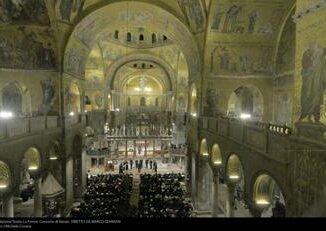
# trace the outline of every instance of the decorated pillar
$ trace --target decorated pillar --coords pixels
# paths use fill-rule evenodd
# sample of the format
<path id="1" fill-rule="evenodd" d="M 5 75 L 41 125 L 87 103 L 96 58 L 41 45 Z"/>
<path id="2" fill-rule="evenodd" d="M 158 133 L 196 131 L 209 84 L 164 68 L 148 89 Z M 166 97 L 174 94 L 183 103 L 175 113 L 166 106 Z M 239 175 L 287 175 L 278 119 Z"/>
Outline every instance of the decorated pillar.
<path id="1" fill-rule="evenodd" d="M 42 177 L 38 177 L 34 182 L 34 189 L 35 187 L 34 196 L 34 216 L 37 217 L 42 217 Z"/>
<path id="2" fill-rule="evenodd" d="M 73 202 L 73 159 L 71 158 L 69 158 L 66 163 L 66 207 L 69 208 L 72 206 Z"/>
<path id="3" fill-rule="evenodd" d="M 13 198 L 13 194 L 9 193 L 10 194 L 5 194 L 3 197 L 2 214 L 3 217 L 13 218 L 14 217 L 14 213 Z"/>
<path id="4" fill-rule="evenodd" d="M 227 195 L 226 212 L 226 217 L 234 217 L 235 198 L 234 196 L 235 186 L 233 183 L 229 183 L 227 186 L 228 191 Z"/>
<path id="5" fill-rule="evenodd" d="M 218 215 L 218 210 L 219 212 L 218 205 L 218 196 L 219 182 L 219 178 L 217 170 L 216 172 L 213 179 L 213 196 L 212 211 L 212 215 L 213 217 L 217 217 Z"/>

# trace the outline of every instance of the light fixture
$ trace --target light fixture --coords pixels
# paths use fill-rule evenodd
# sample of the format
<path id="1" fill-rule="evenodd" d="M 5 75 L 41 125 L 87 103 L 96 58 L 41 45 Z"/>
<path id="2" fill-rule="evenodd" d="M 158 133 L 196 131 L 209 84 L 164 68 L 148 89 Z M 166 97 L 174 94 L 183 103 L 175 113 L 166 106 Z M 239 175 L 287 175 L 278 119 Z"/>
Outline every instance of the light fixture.
<path id="1" fill-rule="evenodd" d="M 192 113 L 190 114 L 194 117 L 197 117 L 197 113 Z"/>
<path id="2" fill-rule="evenodd" d="M 270 202 L 264 199 L 258 199 L 260 200 L 256 200 L 256 204 L 259 205 L 269 205 L 270 203 Z"/>
<path id="3" fill-rule="evenodd" d="M 244 113 L 243 112 L 240 116 L 241 119 L 245 120 L 246 119 L 250 119 L 251 118 L 251 114 Z"/>
<path id="4" fill-rule="evenodd" d="M 12 118 L 13 117 L 13 113 L 8 111 L 1 111 L 0 114 L 0 118 L 5 119 Z"/>
<path id="5" fill-rule="evenodd" d="M 222 161 L 214 161 L 214 164 L 217 165 L 221 165 L 222 163 Z"/>
<path id="6" fill-rule="evenodd" d="M 119 112 L 121 110 L 118 108 L 116 108 L 115 111 Z"/>
<path id="7" fill-rule="evenodd" d="M 29 170 L 33 170 L 31 171 L 36 170 L 38 169 L 38 166 L 31 166 L 27 169 Z"/>
<path id="8" fill-rule="evenodd" d="M 138 92 L 142 91 L 141 90 L 139 87 L 135 87 L 134 90 Z"/>
<path id="9" fill-rule="evenodd" d="M 52 156 L 48 159 L 53 160 L 57 160 L 59 158 L 56 156 Z"/>
<path id="10" fill-rule="evenodd" d="M 74 112 L 70 112 L 69 114 L 70 116 L 74 116 Z"/>
<path id="11" fill-rule="evenodd" d="M 206 156 L 208 156 L 208 154 L 209 153 L 205 152 L 201 155 Z"/>
<path id="12" fill-rule="evenodd" d="M 0 184 L 0 189 L 4 189 L 8 187 L 7 186 L 6 184 Z"/>
<path id="13" fill-rule="evenodd" d="M 239 179 L 240 178 L 239 175 L 230 175 L 229 178 L 232 179 Z"/>
<path id="14" fill-rule="evenodd" d="M 87 113 L 89 111 L 86 110 L 83 112 Z"/>

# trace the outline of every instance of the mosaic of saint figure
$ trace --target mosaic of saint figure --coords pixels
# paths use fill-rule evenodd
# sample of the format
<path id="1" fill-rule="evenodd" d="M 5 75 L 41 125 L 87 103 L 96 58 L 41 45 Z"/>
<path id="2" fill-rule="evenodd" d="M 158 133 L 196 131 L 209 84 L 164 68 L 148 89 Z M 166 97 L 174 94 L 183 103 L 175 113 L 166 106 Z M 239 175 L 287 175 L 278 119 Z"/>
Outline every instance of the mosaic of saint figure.
<path id="1" fill-rule="evenodd" d="M 302 78 L 301 101 L 301 114 L 299 120 L 300 122 L 308 116 L 309 122 L 314 117 L 315 122 L 320 122 L 320 110 L 323 103 L 323 94 L 325 89 L 326 83 L 326 48 L 322 48 L 318 43 L 315 42 L 310 44 L 310 47 L 304 52 L 302 60 Z"/>

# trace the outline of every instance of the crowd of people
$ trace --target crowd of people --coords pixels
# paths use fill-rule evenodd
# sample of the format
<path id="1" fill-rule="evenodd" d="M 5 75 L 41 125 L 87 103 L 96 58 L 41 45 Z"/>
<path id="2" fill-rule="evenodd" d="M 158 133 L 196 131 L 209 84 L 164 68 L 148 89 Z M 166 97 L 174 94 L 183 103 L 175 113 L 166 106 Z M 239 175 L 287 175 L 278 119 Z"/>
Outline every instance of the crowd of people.
<path id="1" fill-rule="evenodd" d="M 151 169 L 156 173 L 157 173 L 158 165 L 156 161 L 156 160 L 147 159 L 145 160 L 142 159 L 138 160 L 139 159 L 135 160 L 132 159 L 128 161 L 126 160 L 124 161 L 119 164 L 119 173 L 121 174 L 128 171 L 130 168 L 130 170 L 134 168 L 138 170 L 139 174 L 143 168 L 150 169 Z"/>
<path id="2" fill-rule="evenodd" d="M 79 218 L 92 217 L 98 218 L 102 217 L 119 218 L 128 216 L 129 206 L 129 201 L 131 193 L 132 187 L 132 183 L 133 179 L 132 175 L 126 174 L 119 174 L 113 175 L 109 174 L 105 175 L 90 176 L 87 181 L 87 190 L 80 205 L 72 210 L 71 215 L 73 217 Z"/>
<path id="3" fill-rule="evenodd" d="M 179 218 L 190 217 L 192 212 L 192 208 L 190 202 L 186 202 L 184 196 L 184 191 L 182 188 L 180 181 L 183 181 L 184 177 L 182 174 L 169 173 L 171 174 L 157 174 L 153 175 L 149 174 L 142 174 L 140 177 L 141 180 L 140 185 L 139 210 L 137 215 L 141 218 Z"/>

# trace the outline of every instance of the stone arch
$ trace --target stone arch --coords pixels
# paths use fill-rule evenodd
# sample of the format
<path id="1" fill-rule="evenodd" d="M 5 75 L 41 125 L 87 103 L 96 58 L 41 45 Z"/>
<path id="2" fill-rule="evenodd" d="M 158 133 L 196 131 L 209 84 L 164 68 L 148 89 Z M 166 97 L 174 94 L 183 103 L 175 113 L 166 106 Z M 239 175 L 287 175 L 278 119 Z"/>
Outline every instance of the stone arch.
<path id="1" fill-rule="evenodd" d="M 244 85 L 238 87 L 233 91 L 229 97 L 228 104 L 227 115 L 230 117 L 244 119 L 249 119 L 261 121 L 264 115 L 264 97 L 260 89 L 253 85 Z"/>
<path id="2" fill-rule="evenodd" d="M 189 75 L 195 78 L 199 78 L 201 74 L 201 61 L 198 46 L 192 33 L 187 24 L 179 14 L 175 14 L 167 5 L 154 2 L 126 1 L 118 1 L 104 4 L 98 4 L 98 8 L 90 12 L 85 13 L 84 17 L 77 24 L 71 34 L 67 42 L 64 53 L 64 72 L 83 76 L 85 73 L 85 66 L 90 50 L 89 48 L 96 44 L 97 40 L 106 34 L 110 30 L 118 27 L 122 28 L 127 22 L 129 26 L 139 26 L 139 21 L 130 19 L 127 15 L 121 15 L 125 12 L 120 12 L 124 9 L 132 8 L 134 11 L 130 13 L 145 15 L 149 16 L 138 19 L 142 21 L 143 27 L 149 27 L 153 28 L 153 23 L 154 21 L 156 30 L 152 31 L 154 33 L 158 33 L 164 29 L 167 37 L 168 37 L 177 44 L 185 55 L 188 65 L 191 69 Z M 174 26 L 172 27 L 167 27 L 166 21 L 173 22 Z M 153 12 L 159 12 L 159 14 L 153 14 Z M 93 23 L 97 21 L 102 23 Z M 110 18 L 106 16 L 110 14 Z"/>
<path id="3" fill-rule="evenodd" d="M 226 163 L 226 174 L 225 174 L 228 180 L 236 182 L 238 182 L 245 179 L 242 178 L 244 177 L 243 170 L 243 166 L 237 154 L 233 153 L 229 155 L 229 156 Z"/>
<path id="4" fill-rule="evenodd" d="M 156 55 L 148 52 L 138 53 L 140 52 L 136 53 L 129 54 L 125 57 L 118 60 L 112 64 L 107 72 L 108 74 L 106 77 L 106 92 L 109 93 L 111 89 L 113 89 L 116 74 L 121 68 L 130 63 L 142 61 L 143 62 L 147 62 L 151 63 L 160 68 L 164 71 L 166 76 L 167 76 L 168 90 L 173 91 L 175 87 L 173 83 L 173 79 L 175 79 L 176 75 L 171 65 L 167 63 L 159 57 Z"/>
<path id="5" fill-rule="evenodd" d="M 0 160 L 0 192 L 5 192 L 10 191 L 10 190 L 12 186 L 12 177 L 11 172 L 9 166 L 5 162 Z"/>
<path id="6" fill-rule="evenodd" d="M 32 112 L 32 108 L 31 97 L 29 90 L 23 85 L 17 81 L 12 82 L 8 83 L 1 89 L 0 90 L 0 111 L 7 111 L 13 113 L 13 115 L 28 115 Z"/>
<path id="7" fill-rule="evenodd" d="M 286 213 L 286 199 L 283 191 L 281 187 L 277 182 L 274 177 L 273 177 L 268 173 L 262 172 L 256 176 L 253 184 L 252 185 L 252 200 L 254 204 L 256 209 L 257 209 L 261 212 L 261 216 L 265 217 L 269 217 L 273 216 L 278 217 L 285 217 Z M 274 207 L 274 212 L 273 210 Z"/>
<path id="8" fill-rule="evenodd" d="M 206 138 L 205 138 L 203 139 L 202 139 L 200 143 L 200 147 L 199 152 L 200 156 L 207 156 L 209 155 L 208 151 L 208 147 Z"/>
<path id="9" fill-rule="evenodd" d="M 221 147 L 217 144 L 215 144 L 212 146 L 211 157 L 211 162 L 213 166 L 218 166 L 222 165 L 223 161 L 222 158 L 222 154 L 220 148 Z"/>

